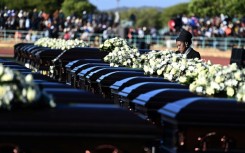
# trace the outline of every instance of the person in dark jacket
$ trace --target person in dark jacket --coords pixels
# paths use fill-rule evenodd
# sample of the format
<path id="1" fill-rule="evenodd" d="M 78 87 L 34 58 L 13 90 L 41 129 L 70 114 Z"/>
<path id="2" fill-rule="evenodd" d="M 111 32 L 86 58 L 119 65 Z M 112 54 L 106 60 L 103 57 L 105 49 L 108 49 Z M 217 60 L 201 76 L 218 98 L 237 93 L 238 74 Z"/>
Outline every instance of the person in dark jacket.
<path id="1" fill-rule="evenodd" d="M 186 55 L 187 59 L 192 59 L 196 58 L 201 59 L 200 53 L 196 51 L 191 47 L 192 42 L 191 38 L 192 40 L 192 34 L 188 31 L 184 29 L 182 29 L 179 35 L 176 39 L 176 44 L 178 49 L 177 53 L 181 53 Z"/>

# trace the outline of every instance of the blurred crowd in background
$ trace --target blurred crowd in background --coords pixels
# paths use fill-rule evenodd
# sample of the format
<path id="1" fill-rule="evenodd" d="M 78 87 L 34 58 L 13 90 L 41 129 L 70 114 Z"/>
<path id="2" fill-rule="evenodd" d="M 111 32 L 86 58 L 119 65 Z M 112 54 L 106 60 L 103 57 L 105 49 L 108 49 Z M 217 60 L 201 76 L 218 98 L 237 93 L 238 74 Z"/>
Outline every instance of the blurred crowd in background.
<path id="1" fill-rule="evenodd" d="M 102 34 L 104 39 L 106 39 L 112 35 L 118 35 L 119 32 L 120 18 L 119 12 L 103 12 L 91 14 L 84 11 L 82 12 L 80 17 L 72 15 L 65 17 L 64 13 L 60 10 L 53 13 L 52 15 L 45 13 L 45 11 L 35 9 L 31 11 L 17 10 L 9 10 L 6 8 L 0 11 L 0 29 L 13 30 L 25 30 L 29 31 L 25 38 L 26 39 L 34 39 L 36 38 L 30 35 L 35 35 L 35 31 L 45 31 L 45 36 L 47 37 L 56 38 L 61 37 L 65 39 L 72 39 L 79 38 L 85 40 L 90 36 L 94 34 Z M 170 36 L 177 35 L 181 28 L 188 29 L 194 36 L 215 37 L 245 37 L 245 17 L 239 19 L 237 16 L 229 17 L 223 14 L 212 17 L 199 18 L 193 15 L 194 16 L 179 15 L 173 18 L 166 24 L 161 29 L 157 29 L 154 27 L 135 27 L 134 24 L 135 20 L 132 16 L 128 19 L 132 21 L 132 25 L 126 28 L 125 26 L 124 37 L 129 39 L 135 36 L 139 38 L 144 38 L 145 35 L 151 35 L 151 37 L 162 36 Z"/>
<path id="2" fill-rule="evenodd" d="M 199 18 L 193 15 L 194 16 L 185 16 L 187 15 L 178 16 L 172 19 L 168 22 L 170 33 L 175 33 L 177 30 L 177 33 L 182 26 L 190 31 L 191 31 L 194 36 L 216 37 L 230 37 L 228 36 L 237 37 L 245 37 L 245 17 L 241 18 L 239 18 L 236 16 L 230 17 L 226 15 L 222 14 L 220 14 L 220 15 L 212 17 Z"/>
<path id="3" fill-rule="evenodd" d="M 91 14 L 83 11 L 81 17 L 77 17 L 73 15 L 65 17 L 64 13 L 60 10 L 53 13 L 52 15 L 45 13 L 45 11 L 38 11 L 35 9 L 31 11 L 27 11 L 21 10 L 20 11 L 14 10 L 9 10 L 5 9 L 0 11 L 0 29 L 13 30 L 26 30 L 30 32 L 30 34 L 34 35 L 36 31 L 45 31 L 45 36 L 53 38 L 63 37 L 65 39 L 73 39 L 77 38 L 86 39 L 90 35 L 94 33 L 100 33 L 105 35 L 109 35 L 113 33 L 117 33 L 118 26 L 120 21 L 119 12 L 110 13 L 102 12 L 104 13 Z M 58 35 L 62 32 L 62 36 Z M 29 37 L 31 36 L 26 36 Z"/>

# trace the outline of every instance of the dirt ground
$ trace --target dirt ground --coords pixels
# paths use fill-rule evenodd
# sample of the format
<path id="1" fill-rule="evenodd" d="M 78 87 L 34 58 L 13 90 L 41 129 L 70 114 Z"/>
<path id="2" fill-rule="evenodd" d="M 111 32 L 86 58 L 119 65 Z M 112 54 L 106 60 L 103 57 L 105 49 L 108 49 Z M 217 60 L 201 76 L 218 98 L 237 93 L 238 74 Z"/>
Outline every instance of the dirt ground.
<path id="1" fill-rule="evenodd" d="M 205 59 L 206 61 L 210 60 L 211 62 L 211 63 L 215 64 L 228 65 L 230 63 L 231 51 L 220 51 L 216 49 L 208 48 L 205 49 L 201 48 L 193 48 L 196 50 L 199 52 L 200 52 L 202 59 Z M 16 44 L 16 42 L 0 42 L 0 57 L 13 57 L 14 55 L 14 44 Z M 155 47 L 151 49 L 161 49 L 163 50 L 164 48 Z"/>

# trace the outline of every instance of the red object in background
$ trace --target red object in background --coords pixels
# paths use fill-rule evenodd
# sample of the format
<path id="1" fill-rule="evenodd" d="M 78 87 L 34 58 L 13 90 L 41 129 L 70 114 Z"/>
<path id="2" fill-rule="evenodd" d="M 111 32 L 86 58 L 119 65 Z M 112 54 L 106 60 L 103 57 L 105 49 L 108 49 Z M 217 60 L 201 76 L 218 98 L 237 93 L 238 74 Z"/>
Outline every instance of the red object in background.
<path id="1" fill-rule="evenodd" d="M 210 60 L 212 64 L 215 64 L 228 65 L 230 64 L 230 58 L 220 57 L 216 57 L 206 56 L 202 56 L 202 59 L 205 59 L 206 61 Z"/>
<path id="2" fill-rule="evenodd" d="M 174 29 L 175 25 L 175 21 L 171 19 L 170 21 L 169 19 L 168 26 L 170 30 L 171 31 L 175 31 L 175 27 Z"/>

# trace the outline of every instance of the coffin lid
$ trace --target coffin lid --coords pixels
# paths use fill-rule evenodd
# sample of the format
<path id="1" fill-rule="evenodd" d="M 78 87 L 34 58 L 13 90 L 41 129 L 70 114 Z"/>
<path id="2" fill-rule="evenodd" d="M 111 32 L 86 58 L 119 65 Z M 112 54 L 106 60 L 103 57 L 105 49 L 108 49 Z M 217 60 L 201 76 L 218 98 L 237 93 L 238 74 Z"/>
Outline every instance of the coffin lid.
<path id="1" fill-rule="evenodd" d="M 171 88 L 175 88 L 180 89 L 178 88 L 183 88 L 187 89 L 188 87 L 181 85 L 177 83 L 169 82 L 140 82 L 142 83 L 137 83 L 130 86 L 126 87 L 121 91 L 118 93 L 120 96 L 127 97 L 130 95 L 137 94 L 135 95 L 140 94 L 153 90 L 158 89 Z"/>
<path id="2" fill-rule="evenodd" d="M 96 58 L 101 59 L 107 55 L 109 53 L 107 52 L 103 52 L 101 51 L 97 48 L 81 47 L 75 47 L 77 48 L 72 48 L 66 51 L 64 51 L 64 55 L 63 53 L 59 58 L 59 60 L 69 60 L 81 58 L 81 59 L 84 58 L 94 58 L 94 59 Z"/>
<path id="3" fill-rule="evenodd" d="M 29 46 L 23 47 L 22 52 L 32 52 L 34 50 L 40 50 L 45 49 L 43 50 L 48 49 L 50 49 L 48 47 L 36 46 L 32 45 L 34 46 Z"/>
<path id="4" fill-rule="evenodd" d="M 43 80 L 53 82 L 57 82 L 57 81 L 45 75 L 43 75 L 37 72 L 21 72 L 21 74 L 25 75 L 32 74 L 34 81 L 37 80 Z"/>
<path id="5" fill-rule="evenodd" d="M 77 105 L 68 105 L 60 106 L 54 109 L 34 110 L 18 111 L 6 112 L 1 112 L 0 119 L 0 126 L 1 134 L 14 136 L 12 134 L 26 136 L 41 135 L 64 136 L 82 137 L 107 138 L 138 138 L 146 140 L 152 140 L 160 137 L 160 132 L 155 126 L 151 125 L 131 112 L 130 112 L 115 105 L 102 104 L 104 105 L 96 104 L 81 104 Z"/>
<path id="6" fill-rule="evenodd" d="M 129 70 L 134 71 L 143 71 L 139 69 L 138 70 L 136 69 L 132 69 L 124 67 L 105 67 L 107 68 L 102 68 L 92 72 L 87 75 L 86 78 L 88 78 L 88 79 L 94 76 L 94 75 L 98 75 L 100 76 L 105 74 L 109 72 L 118 71 L 131 71 Z"/>
<path id="7" fill-rule="evenodd" d="M 132 103 L 143 106 L 149 108 L 159 108 L 168 103 L 171 102 L 185 98 L 190 97 L 194 97 L 199 96 L 191 92 L 187 89 L 180 89 L 167 88 L 163 89 L 158 89 L 154 90 L 141 94 L 134 99 L 133 98 Z"/>
<path id="8" fill-rule="evenodd" d="M 162 119 L 165 121 L 174 123 L 185 124 L 197 124 L 195 123 L 204 124 L 220 124 L 231 126 L 239 124 L 239 126 L 244 126 L 245 124 L 245 104 L 237 102 L 235 99 L 222 98 L 202 97 L 197 97 L 193 98 L 187 98 L 176 101 L 172 103 L 169 103 L 157 111 L 162 115 Z"/>
<path id="9" fill-rule="evenodd" d="M 123 89 L 129 82 L 136 83 L 148 81 L 156 82 L 165 81 L 163 78 L 154 77 L 146 76 L 137 76 L 133 77 L 130 77 L 117 81 L 112 85 L 110 87 L 111 89 L 118 90 Z M 132 85 L 131 83 L 130 85 Z"/>
<path id="10" fill-rule="evenodd" d="M 64 66 L 67 68 L 69 68 L 74 64 L 80 60 L 72 60 L 74 61 L 70 61 L 67 65 Z"/>
<path id="11" fill-rule="evenodd" d="M 65 65 L 67 66 L 64 67 L 69 68 L 69 67 L 72 68 L 73 66 L 77 66 L 78 64 L 89 63 L 105 63 L 100 59 L 80 59 L 72 61 Z"/>
<path id="12" fill-rule="evenodd" d="M 41 81 L 43 82 L 39 82 L 35 83 L 40 87 L 41 90 L 45 88 L 71 88 L 71 86 L 69 86 L 69 85 L 57 82 Z"/>
<path id="13" fill-rule="evenodd" d="M 46 49 L 42 50 L 35 55 L 40 58 L 49 57 L 54 57 L 54 58 L 59 55 L 59 54 L 63 52 L 61 49 Z"/>
<path id="14" fill-rule="evenodd" d="M 54 99 L 55 103 L 59 104 L 66 103 L 66 104 L 71 103 L 69 104 L 76 103 L 93 103 L 106 104 L 107 102 L 100 96 L 84 90 L 72 88 L 44 88 L 43 91 L 49 94 L 51 94 Z"/>
<path id="15" fill-rule="evenodd" d="M 85 63 L 87 64 L 82 64 L 78 66 L 77 66 L 70 71 L 73 73 L 77 73 L 79 70 L 79 72 L 84 69 L 94 66 L 107 66 L 110 64 L 104 63 Z"/>
<path id="16" fill-rule="evenodd" d="M 143 76 L 144 74 L 144 72 L 132 71 L 114 71 L 109 73 L 108 73 L 104 75 L 103 75 L 96 80 L 96 82 L 100 83 L 102 85 L 109 86 L 115 82 L 115 81 L 130 77 L 135 76 Z"/>
<path id="17" fill-rule="evenodd" d="M 14 45 L 14 49 L 18 48 L 16 47 L 27 46 L 31 46 L 35 44 L 33 43 L 28 43 L 20 42 L 22 43 L 17 43 Z"/>
<path id="18" fill-rule="evenodd" d="M 107 66 L 95 66 L 89 67 L 83 70 L 78 73 L 79 76 L 84 76 L 88 74 L 92 71 L 94 71 L 101 68 L 109 67 L 109 65 Z"/>

